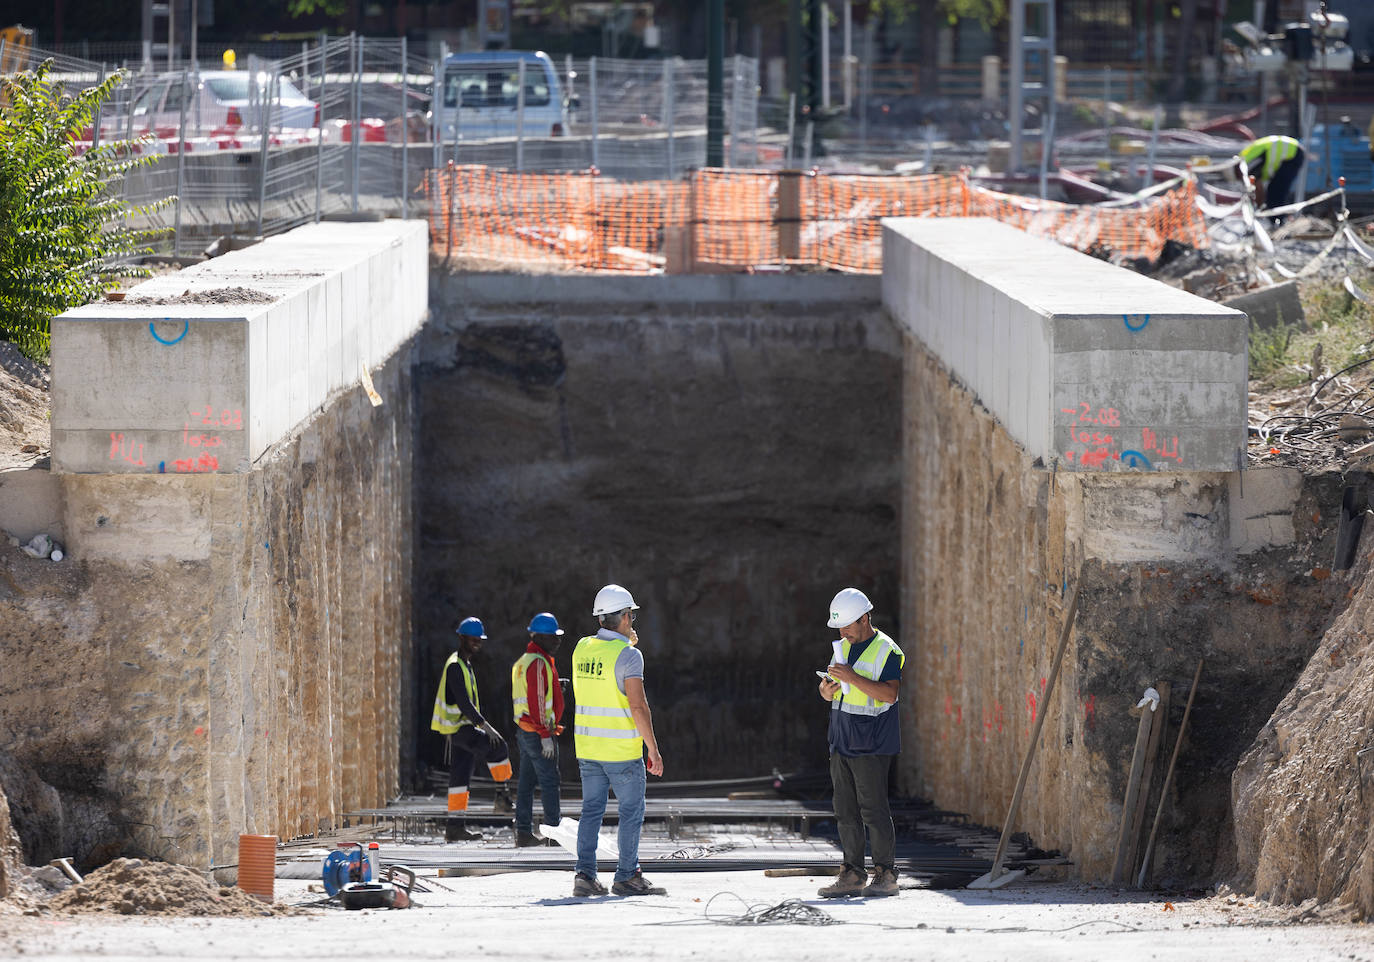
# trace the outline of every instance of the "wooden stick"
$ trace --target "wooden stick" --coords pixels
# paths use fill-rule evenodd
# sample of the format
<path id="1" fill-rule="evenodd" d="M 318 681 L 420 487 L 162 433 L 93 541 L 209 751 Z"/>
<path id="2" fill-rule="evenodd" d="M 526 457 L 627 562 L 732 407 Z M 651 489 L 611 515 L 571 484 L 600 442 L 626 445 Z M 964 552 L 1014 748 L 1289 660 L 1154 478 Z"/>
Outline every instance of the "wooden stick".
<path id="1" fill-rule="evenodd" d="M 1079 585 L 1076 578 L 1075 587 L 1070 600 L 1060 639 L 1044 694 L 1044 704 L 1036 719 L 1027 752 L 1024 758 L 991 869 L 987 876 L 988 881 L 994 881 L 1002 875 L 1002 865 L 1012 827 L 1018 811 L 1025 785 L 1044 722 L 1049 712 L 1049 705 L 1056 684 L 1062 661 L 1074 624 L 1079 594 Z"/>
<path id="2" fill-rule="evenodd" d="M 1137 880 L 1137 887 L 1143 888 L 1148 877 L 1152 852 L 1175 766 L 1181 747 L 1205 659 L 1200 659 L 1198 663 L 1168 769 L 1144 854 L 1141 868 Z"/>
<path id="3" fill-rule="evenodd" d="M 1145 764 L 1141 777 L 1138 799 L 1131 819 L 1124 873 L 1128 876 L 1133 875 L 1141 847 L 1141 839 L 1144 821 L 1147 816 L 1148 802 L 1151 790 L 1154 769 L 1158 758 L 1164 730 L 1167 724 L 1170 701 L 1170 683 L 1161 681 L 1156 686 L 1160 699 L 1158 709 L 1153 714 L 1149 740 L 1146 746 Z"/>

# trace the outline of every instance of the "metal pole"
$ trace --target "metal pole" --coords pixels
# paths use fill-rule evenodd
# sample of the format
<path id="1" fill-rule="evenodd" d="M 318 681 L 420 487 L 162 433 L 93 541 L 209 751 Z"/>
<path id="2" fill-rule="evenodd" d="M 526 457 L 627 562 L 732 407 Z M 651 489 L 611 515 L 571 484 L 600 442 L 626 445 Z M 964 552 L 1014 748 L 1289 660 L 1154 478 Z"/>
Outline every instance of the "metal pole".
<path id="1" fill-rule="evenodd" d="M 1153 118 L 1153 126 L 1147 154 L 1147 164 L 1142 188 L 1147 189 L 1153 186 L 1156 152 L 1160 128 L 1163 122 L 1164 112 L 1162 105 L 1157 104 L 1154 109 Z"/>
<path id="2" fill-rule="evenodd" d="M 724 6 L 723 0 L 707 0 L 707 83 L 708 89 L 706 163 L 707 167 L 719 167 L 723 165 L 724 116 L 723 111 Z"/>
<path id="3" fill-rule="evenodd" d="M 198 73 L 198 56 L 197 52 L 198 32 L 197 0 L 190 0 L 190 43 L 189 56 L 193 73 Z"/>
<path id="4" fill-rule="evenodd" d="M 361 139 L 361 77 L 364 61 L 364 37 L 350 33 L 353 51 L 351 157 L 352 163 L 352 212 L 356 214 L 359 210 Z"/>
<path id="5" fill-rule="evenodd" d="M 788 130 L 785 163 L 787 169 L 793 169 L 796 109 L 797 94 L 791 91 L 788 95 Z"/>
<path id="6" fill-rule="evenodd" d="M 875 31 L 876 25 L 871 16 L 865 24 L 864 50 L 865 49 L 863 68 L 860 78 L 859 111 L 860 121 L 860 136 L 862 145 L 866 150 L 868 142 L 868 102 L 871 95 L 872 79 L 872 65 L 874 53 Z M 1017 123 L 1011 122 L 1012 135 L 1019 137 Z M 1009 120 L 1014 120 L 1015 114 L 1009 114 Z"/>
<path id="7" fill-rule="evenodd" d="M 263 236 L 264 211 L 266 192 L 266 182 L 268 159 L 268 147 L 270 136 L 270 112 L 273 91 L 277 82 L 277 76 L 274 69 L 267 88 L 260 95 L 260 113 L 261 120 L 260 129 L 260 179 L 256 227 L 255 236 Z M 256 82 L 255 76 L 249 80 L 251 85 Z"/>
<path id="8" fill-rule="evenodd" d="M 852 109 L 853 103 L 854 87 L 852 72 L 852 0 L 843 0 L 843 42 L 844 58 L 842 72 L 844 106 L 847 111 Z"/>
<path id="9" fill-rule="evenodd" d="M 523 172 L 524 142 L 525 96 L 526 62 L 523 56 L 518 63 L 517 76 L 518 86 L 516 111 L 517 127 L 516 150 L 516 172 Z"/>
<path id="10" fill-rule="evenodd" d="M 176 45 L 175 39 L 176 35 L 175 22 L 176 0 L 169 0 L 167 7 L 168 12 L 167 21 L 167 64 L 166 69 L 169 73 L 174 69 Z"/>
<path id="11" fill-rule="evenodd" d="M 732 58 L 730 107 L 729 116 L 729 146 L 727 158 L 728 166 L 733 168 L 738 165 L 737 143 L 738 139 L 738 120 L 741 80 L 740 54 L 736 53 Z"/>
<path id="12" fill-rule="evenodd" d="M 814 133 L 814 121 L 807 119 L 804 130 L 804 138 L 803 167 L 808 170 L 811 166 L 812 162 L 813 141 Z"/>
<path id="13" fill-rule="evenodd" d="M 813 28 L 814 34 L 820 38 L 821 107 L 831 107 L 830 83 L 830 47 L 829 4 L 823 1 L 820 5 L 821 21 L 818 27 Z"/>
<path id="14" fill-rule="evenodd" d="M 407 39 L 402 35 L 401 40 L 401 108 L 400 118 L 401 142 L 401 177 L 400 194 L 401 216 L 403 220 L 408 219 L 408 62 Z"/>
<path id="15" fill-rule="evenodd" d="M 182 91 L 178 132 L 177 169 L 177 199 L 174 226 L 173 256 L 179 255 L 180 228 L 182 219 L 184 180 L 185 152 L 186 143 L 185 138 L 185 130 L 187 107 L 186 103 L 188 79 L 187 71 L 183 70 L 181 79 Z"/>
<path id="16" fill-rule="evenodd" d="M 589 77 L 588 82 L 590 103 L 591 131 L 591 145 L 592 167 L 599 167 L 598 114 L 598 105 L 597 58 L 593 56 L 589 61 Z"/>
<path id="17" fill-rule="evenodd" d="M 1009 149 L 1007 168 L 1008 172 L 1018 172 L 1024 170 L 1024 154 L 1023 139 L 1025 106 L 1024 102 L 1025 74 L 1024 38 L 1026 31 L 1025 0 L 1010 0 L 1011 12 L 1009 35 L 1008 107 Z M 872 51 L 865 51 L 868 56 Z"/>
<path id="18" fill-rule="evenodd" d="M 441 41 L 439 58 L 433 66 L 432 93 L 431 97 L 432 141 L 432 168 L 439 169 L 443 163 L 442 148 L 442 114 L 446 90 L 445 73 L 447 54 L 447 44 Z"/>
<path id="19" fill-rule="evenodd" d="M 666 151 L 667 179 L 671 180 L 674 176 L 674 142 L 675 126 L 674 122 L 675 102 L 673 85 L 674 75 L 673 57 L 668 57 L 663 60 L 662 74 L 664 126 L 667 132 Z"/>
<path id="20" fill-rule="evenodd" d="M 103 115 L 103 100 L 97 107 L 94 115 L 93 122 L 92 142 L 91 149 L 93 150 L 99 146 L 100 140 L 102 113 Z M 100 68 L 98 84 L 103 84 L 106 78 L 107 72 L 106 64 L 102 63 Z"/>
<path id="21" fill-rule="evenodd" d="M 324 145 L 326 73 L 328 55 L 327 38 L 322 30 L 319 39 L 319 69 L 320 83 L 318 95 L 318 103 L 319 123 L 317 128 L 316 173 L 316 183 L 314 221 L 318 224 L 322 215 L 323 153 Z"/>

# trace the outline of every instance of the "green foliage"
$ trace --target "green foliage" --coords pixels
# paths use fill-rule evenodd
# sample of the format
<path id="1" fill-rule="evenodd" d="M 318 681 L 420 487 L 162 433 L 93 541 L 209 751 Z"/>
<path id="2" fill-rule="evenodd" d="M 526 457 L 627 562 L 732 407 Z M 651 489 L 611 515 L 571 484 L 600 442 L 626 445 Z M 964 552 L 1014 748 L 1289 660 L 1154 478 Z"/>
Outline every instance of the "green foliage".
<path id="1" fill-rule="evenodd" d="M 889 17 L 896 23 L 903 23 L 909 17 L 916 16 L 924 22 L 927 9 L 936 8 L 951 24 L 961 19 L 975 20 L 986 28 L 1000 23 L 1007 13 L 1007 0 L 874 0 L 870 5 L 870 13 Z"/>
<path id="2" fill-rule="evenodd" d="M 92 126 L 95 114 L 123 78 L 116 72 L 99 85 L 69 96 L 49 78 L 54 63 L 48 59 L 35 70 L 4 79 L 0 111 L 0 339 L 13 340 L 27 356 L 42 358 L 48 354 L 50 317 L 89 302 L 117 284 L 118 278 L 148 276 L 148 270 L 120 261 L 152 250 L 146 245 L 164 231 L 128 227 L 127 220 L 136 215 L 146 215 L 176 200 L 170 197 L 144 208 L 130 207 L 116 193 L 126 172 L 153 162 L 155 157 L 133 157 L 130 142 L 112 141 L 78 155 L 71 144 Z"/>
<path id="3" fill-rule="evenodd" d="M 1263 379 L 1283 368 L 1288 362 L 1288 352 L 1297 327 L 1284 323 L 1281 318 L 1279 323 L 1271 328 L 1261 328 L 1252 326 L 1249 335 L 1249 374 L 1252 379 Z"/>
<path id="4" fill-rule="evenodd" d="M 329 17 L 342 17 L 348 10 L 348 0 L 287 0 L 287 12 L 292 18 L 315 15 L 317 12 Z"/>

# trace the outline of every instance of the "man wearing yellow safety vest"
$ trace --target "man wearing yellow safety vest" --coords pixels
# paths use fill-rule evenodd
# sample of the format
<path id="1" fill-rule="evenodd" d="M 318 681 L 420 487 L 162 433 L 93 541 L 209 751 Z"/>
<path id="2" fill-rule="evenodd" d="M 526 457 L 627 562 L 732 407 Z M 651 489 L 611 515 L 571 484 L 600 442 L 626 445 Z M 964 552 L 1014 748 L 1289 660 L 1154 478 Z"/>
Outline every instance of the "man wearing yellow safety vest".
<path id="1" fill-rule="evenodd" d="M 431 728 L 446 736 L 446 754 L 450 761 L 446 834 L 448 841 L 481 839 L 482 835 L 467 831 L 462 818 L 469 804 L 469 783 L 477 757 L 485 760 L 492 778 L 500 785 L 495 810 L 509 812 L 513 809 L 505 785 L 511 778 L 512 768 L 505 740 L 491 723 L 481 713 L 479 692 L 471 661 L 487 638 L 481 620 L 469 616 L 455 629 L 459 640 L 458 648 L 445 662 L 435 700 Z"/>
<path id="2" fill-rule="evenodd" d="M 649 773 L 661 776 L 664 770 L 644 689 L 644 660 L 633 625 L 637 607 L 629 590 L 611 583 L 597 593 L 592 611 L 601 626 L 596 635 L 581 638 L 573 653 L 574 738 L 581 779 L 583 800 L 577 840 L 577 859 L 573 895 L 580 898 L 608 894 L 597 878 L 596 850 L 609 792 L 614 790 L 619 808 L 618 863 L 611 892 L 622 896 L 667 894 L 665 889 L 651 885 L 640 872 L 638 849 L 645 808 L 646 770 L 643 755 L 647 748 Z"/>
<path id="3" fill-rule="evenodd" d="M 513 715 L 517 725 L 516 736 L 520 759 L 515 809 L 516 847 L 558 843 L 534 834 L 533 817 L 533 796 L 537 782 L 542 796 L 544 824 L 555 826 L 560 822 L 560 785 L 557 737 L 563 730 L 560 720 L 564 710 L 563 690 L 554 660 L 564 634 L 554 614 L 542 611 L 532 618 L 528 627 L 529 645 L 512 667 Z"/>
<path id="4" fill-rule="evenodd" d="M 1293 185 L 1304 161 L 1304 152 L 1298 140 L 1284 136 L 1267 136 L 1253 141 L 1240 151 L 1239 155 L 1245 162 L 1248 172 L 1255 177 L 1258 190 L 1257 203 L 1260 207 L 1279 208 L 1291 202 Z"/>
<path id="5" fill-rule="evenodd" d="M 844 588 L 831 601 L 828 627 L 840 629 L 841 638 L 833 643 L 833 659 L 819 685 L 820 696 L 831 705 L 828 737 L 834 808 L 844 863 L 836 882 L 819 890 L 821 897 L 892 896 L 899 894 L 895 866 L 895 833 L 888 802 L 888 776 L 894 757 L 901 751 L 897 705 L 904 654 L 890 637 L 873 627 L 870 613 L 873 607 L 866 595 L 856 588 Z M 874 871 L 870 882 L 864 871 L 865 827 L 871 844 Z"/>

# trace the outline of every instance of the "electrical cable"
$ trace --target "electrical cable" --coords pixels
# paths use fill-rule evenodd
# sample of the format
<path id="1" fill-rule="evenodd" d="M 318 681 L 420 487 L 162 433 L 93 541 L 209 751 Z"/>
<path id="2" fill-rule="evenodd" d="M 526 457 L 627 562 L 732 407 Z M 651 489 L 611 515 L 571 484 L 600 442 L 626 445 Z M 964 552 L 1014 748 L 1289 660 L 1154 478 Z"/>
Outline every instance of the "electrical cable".
<path id="1" fill-rule="evenodd" d="M 734 892 L 718 892 L 708 900 L 703 911 L 706 921 L 718 924 L 735 925 L 789 924 L 821 926 L 844 924 L 841 920 L 795 897 L 773 905 L 762 903 L 749 903 Z M 711 916 L 711 905 L 722 896 L 731 896 L 747 907 L 742 914 L 728 916 Z"/>

